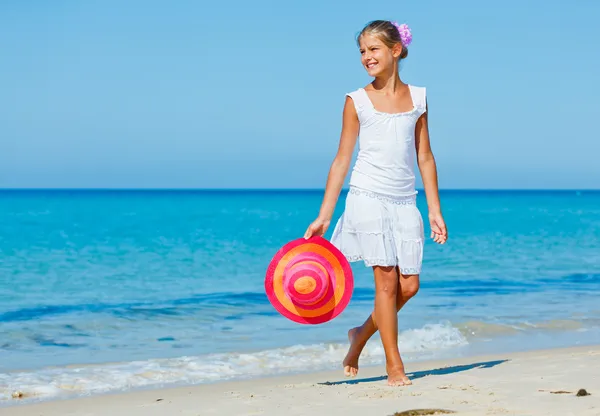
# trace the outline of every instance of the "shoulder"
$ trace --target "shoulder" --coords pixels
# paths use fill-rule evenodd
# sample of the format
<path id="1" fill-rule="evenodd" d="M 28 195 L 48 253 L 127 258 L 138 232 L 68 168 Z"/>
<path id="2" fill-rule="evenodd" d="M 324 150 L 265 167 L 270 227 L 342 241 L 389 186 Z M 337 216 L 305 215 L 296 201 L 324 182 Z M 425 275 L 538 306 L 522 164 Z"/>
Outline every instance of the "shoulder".
<path id="1" fill-rule="evenodd" d="M 365 105 L 365 92 L 363 88 L 358 88 L 345 94 L 346 100 L 346 104 L 352 104 L 355 108 L 357 112 L 360 112 Z"/>
<path id="2" fill-rule="evenodd" d="M 419 94 L 417 95 L 421 95 L 425 96 L 426 94 L 427 88 L 424 86 L 419 86 L 411 84 L 409 84 L 410 87 L 413 92 Z"/>
<path id="3" fill-rule="evenodd" d="M 420 86 L 410 85 L 411 90 L 414 102 L 416 107 L 419 108 L 421 114 L 427 111 L 427 90 L 425 86 Z"/>
<path id="4" fill-rule="evenodd" d="M 361 123 L 365 122 L 370 114 L 370 102 L 364 88 L 358 88 L 345 94 L 345 108 L 348 112 L 348 114 L 358 118 Z"/>
<path id="5" fill-rule="evenodd" d="M 348 97 L 349 97 L 355 101 L 359 100 L 362 95 L 364 91 L 364 89 L 362 88 L 358 88 L 354 90 L 346 93 L 345 96 Z"/>

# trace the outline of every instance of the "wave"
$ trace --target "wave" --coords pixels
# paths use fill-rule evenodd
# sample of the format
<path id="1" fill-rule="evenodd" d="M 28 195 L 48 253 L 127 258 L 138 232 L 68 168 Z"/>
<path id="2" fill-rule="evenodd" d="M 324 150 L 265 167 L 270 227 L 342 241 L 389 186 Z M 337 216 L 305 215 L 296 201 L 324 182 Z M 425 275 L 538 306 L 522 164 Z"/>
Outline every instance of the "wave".
<path id="1" fill-rule="evenodd" d="M 167 385 L 208 383 L 212 382 L 331 369 L 338 369 L 347 351 L 347 344 L 327 344 L 299 345 L 282 348 L 259 351 L 216 354 L 94 365 L 46 368 L 34 371 L 0 373 L 0 401 L 11 402 L 16 398 L 41 400 L 67 396 L 96 394 L 137 388 L 156 387 Z M 439 323 L 404 331 L 399 334 L 399 345 L 406 361 L 439 351 L 467 345 L 467 340 L 458 329 L 447 323 Z M 361 363 L 366 365 L 381 364 L 384 359 L 384 352 L 379 342 L 375 341 L 368 344 L 361 356 Z"/>
<path id="2" fill-rule="evenodd" d="M 35 320 L 52 316 L 74 313 L 111 313 L 117 316 L 158 315 L 180 315 L 185 314 L 186 310 L 180 307 L 197 305 L 209 307 L 214 306 L 236 306 L 241 307 L 260 304 L 268 304 L 268 299 L 264 293 L 246 292 L 248 293 L 220 293 L 200 294 L 189 297 L 176 299 L 167 301 L 151 302 L 96 303 L 90 303 L 66 305 L 47 305 L 30 308 L 26 308 L 0 313 L 0 322 L 11 322 Z M 271 314 L 276 315 L 276 311 Z"/>
<path id="3" fill-rule="evenodd" d="M 508 324 L 510 323 L 494 323 L 479 321 L 469 321 L 456 325 L 459 330 L 466 339 L 486 338 L 497 336 L 512 335 L 529 331 L 567 331 L 582 330 L 587 326 L 598 325 L 598 320 L 591 318 L 585 318 L 581 320 L 565 319 L 559 319 L 537 322 L 523 322 Z"/>
<path id="4" fill-rule="evenodd" d="M 168 300 L 113 303 L 90 303 L 55 305 L 43 305 L 0 312 L 0 322 L 9 322 L 32 321 L 58 315 L 64 315 L 72 313 L 111 314 L 118 317 L 143 318 L 158 316 L 176 316 L 193 314 L 204 309 L 209 309 L 223 305 L 230 307 L 234 313 L 230 316 L 223 316 L 222 319 L 240 319 L 241 317 L 254 315 L 273 316 L 278 315 L 269 305 L 265 292 L 218 292 L 220 293 L 199 294 L 187 297 Z M 460 279 L 433 281 L 424 281 L 421 289 L 458 297 L 469 297 L 487 295 L 502 295 L 526 292 L 528 293 L 558 290 L 569 292 L 585 290 L 600 290 L 600 274 L 571 274 L 553 278 L 539 278 L 525 281 L 493 278 L 479 279 Z M 374 293 L 372 288 L 355 287 L 352 302 L 371 302 Z"/>

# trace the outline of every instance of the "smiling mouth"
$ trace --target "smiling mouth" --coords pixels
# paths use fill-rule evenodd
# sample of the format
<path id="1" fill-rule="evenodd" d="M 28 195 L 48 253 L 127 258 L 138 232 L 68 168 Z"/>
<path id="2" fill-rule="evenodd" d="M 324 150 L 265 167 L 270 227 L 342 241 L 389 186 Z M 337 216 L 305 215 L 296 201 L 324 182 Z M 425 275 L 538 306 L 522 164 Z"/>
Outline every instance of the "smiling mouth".
<path id="1" fill-rule="evenodd" d="M 373 63 L 373 62 L 368 64 L 365 66 L 369 69 L 371 69 L 377 66 L 379 64 L 377 63 Z"/>

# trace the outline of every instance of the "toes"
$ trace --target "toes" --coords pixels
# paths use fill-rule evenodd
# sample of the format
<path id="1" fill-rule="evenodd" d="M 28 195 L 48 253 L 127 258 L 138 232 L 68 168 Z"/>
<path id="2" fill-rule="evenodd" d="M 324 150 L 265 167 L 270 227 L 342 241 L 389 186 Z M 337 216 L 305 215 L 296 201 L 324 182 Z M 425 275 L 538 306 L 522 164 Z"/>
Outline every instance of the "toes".
<path id="1" fill-rule="evenodd" d="M 407 377 L 406 375 L 401 378 L 402 382 L 406 385 L 411 385 L 412 383 L 412 382 L 408 376 Z"/>
<path id="2" fill-rule="evenodd" d="M 348 377 L 354 377 L 357 375 L 358 369 L 354 368 L 351 366 L 345 366 L 344 369 L 344 375 Z"/>
<path id="3" fill-rule="evenodd" d="M 388 385 L 391 386 L 395 386 L 395 387 L 412 385 L 412 382 L 408 377 L 404 376 L 405 377 L 395 378 L 388 377 Z"/>

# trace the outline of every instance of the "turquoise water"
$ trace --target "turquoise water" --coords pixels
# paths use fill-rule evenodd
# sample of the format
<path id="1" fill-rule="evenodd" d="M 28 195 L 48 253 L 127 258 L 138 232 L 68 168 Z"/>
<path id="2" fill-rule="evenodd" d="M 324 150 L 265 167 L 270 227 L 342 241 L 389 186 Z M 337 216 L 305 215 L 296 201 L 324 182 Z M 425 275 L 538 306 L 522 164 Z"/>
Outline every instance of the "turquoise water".
<path id="1" fill-rule="evenodd" d="M 298 325 L 278 315 L 268 302 L 263 291 L 264 273 L 271 258 L 284 243 L 301 236 L 320 208 L 321 191 L 0 191 L 0 402 L 10 403 L 14 392 L 41 399 L 163 385 L 208 382 L 265 375 L 338 368 L 346 350 L 346 329 L 363 322 L 373 306 L 372 271 L 361 263 L 353 263 L 356 289 L 349 307 L 334 321 L 318 326 Z M 421 291 L 399 314 L 400 348 L 407 361 L 600 342 L 600 191 L 524 192 L 442 191 L 442 201 L 450 237 L 447 245 L 426 244 Z M 383 350 L 375 336 L 361 358 L 364 365 L 383 363 Z M 424 194 L 419 194 L 419 204 L 426 221 Z M 345 195 L 341 195 L 335 218 L 340 215 Z"/>

